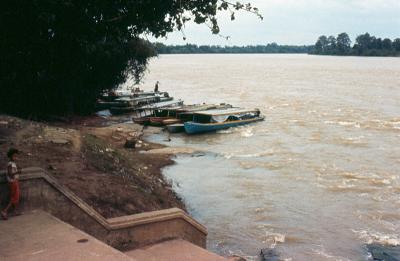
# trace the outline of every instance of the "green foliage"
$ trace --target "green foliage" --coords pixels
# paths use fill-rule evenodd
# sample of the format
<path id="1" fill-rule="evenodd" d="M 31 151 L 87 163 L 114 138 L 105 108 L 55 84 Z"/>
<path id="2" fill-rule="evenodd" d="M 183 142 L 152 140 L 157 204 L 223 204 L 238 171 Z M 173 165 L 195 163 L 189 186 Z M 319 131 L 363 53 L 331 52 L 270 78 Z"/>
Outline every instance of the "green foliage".
<path id="1" fill-rule="evenodd" d="M 397 52 L 400 52 L 400 38 L 398 38 L 394 40 L 392 45 L 394 50 Z"/>
<path id="2" fill-rule="evenodd" d="M 320 36 L 315 44 L 313 49 L 311 52 L 312 54 L 327 55 L 347 55 L 370 56 L 400 56 L 400 38 L 398 38 L 393 41 L 387 38 L 383 39 L 374 37 L 367 33 L 357 36 L 355 43 L 351 48 L 351 41 L 347 33 L 341 33 L 336 38 L 333 36 L 325 37 L 327 36 Z"/>
<path id="3" fill-rule="evenodd" d="M 199 46 L 194 44 L 178 45 L 166 45 L 158 42 L 154 44 L 157 53 L 162 54 L 179 54 L 202 53 L 307 53 L 311 51 L 311 46 L 299 46 L 283 45 L 279 45 L 275 43 L 271 43 L 266 45 L 259 45 L 251 46 L 253 45 L 243 46 L 231 46 L 201 45 Z"/>
<path id="4" fill-rule="evenodd" d="M 343 33 L 339 34 L 336 40 L 337 40 L 337 44 L 336 49 L 339 55 L 345 55 L 350 54 L 351 50 L 351 41 L 347 33 Z"/>
<path id="5" fill-rule="evenodd" d="M 114 88 L 123 82 L 132 75 L 138 82 L 145 71 L 148 59 L 156 54 L 151 44 L 140 38 L 149 35 L 160 38 L 175 30 L 181 30 L 187 22 L 192 20 L 200 24 L 205 23 L 216 35 L 220 31 L 216 17 L 218 11 L 230 10 L 233 18 L 236 10 L 243 10 L 258 14 L 258 10 L 248 5 L 220 0 L 201 0 L 197 1 L 187 0 L 121 0 L 117 1 L 99 0 L 39 0 L 26 1 L 18 0 L 2 0 L 0 6 L 0 111 L 25 116 L 63 115 L 77 113 L 82 114 L 92 112 L 97 96 L 104 91 Z"/>
<path id="6" fill-rule="evenodd" d="M 322 54 L 327 52 L 328 44 L 328 40 L 326 36 L 325 35 L 321 35 L 323 36 L 320 36 L 315 45 L 315 49 L 316 53 Z"/>

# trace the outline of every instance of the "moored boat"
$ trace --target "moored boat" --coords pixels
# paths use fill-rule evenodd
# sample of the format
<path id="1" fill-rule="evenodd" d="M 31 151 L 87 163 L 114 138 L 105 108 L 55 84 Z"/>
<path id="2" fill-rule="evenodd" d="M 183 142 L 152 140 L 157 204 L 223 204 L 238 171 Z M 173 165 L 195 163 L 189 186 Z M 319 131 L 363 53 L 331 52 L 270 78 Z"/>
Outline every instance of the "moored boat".
<path id="1" fill-rule="evenodd" d="M 172 119 L 163 119 L 162 122 L 163 125 L 168 125 L 182 123 L 182 121 L 178 119 L 174 118 L 170 118 Z"/>
<path id="2" fill-rule="evenodd" d="M 208 110 L 204 111 L 194 112 L 192 121 L 184 122 L 184 126 L 185 130 L 188 134 L 194 134 L 198 133 L 211 132 L 247 124 L 263 120 L 265 118 L 260 115 L 260 111 L 256 109 L 251 110 L 238 108 L 229 108 L 231 109 L 217 110 Z"/>
<path id="3" fill-rule="evenodd" d="M 135 123 L 144 124 L 149 124 L 155 126 L 163 126 L 192 120 L 193 116 L 193 112 L 214 109 L 223 109 L 232 108 L 232 105 L 223 103 L 219 104 L 195 104 L 189 105 L 175 104 L 175 106 L 146 106 L 141 108 L 145 112 L 139 111 L 138 116 L 132 119 Z"/>
<path id="4" fill-rule="evenodd" d="M 232 105 L 226 104 L 201 104 L 185 105 L 169 106 L 161 108 L 157 108 L 153 110 L 152 114 L 149 116 L 141 117 L 142 121 L 150 124 L 156 126 L 163 126 L 171 124 L 180 123 L 187 121 L 192 119 L 193 112 L 214 109 L 219 109 L 232 108 Z M 134 122 L 140 122 L 140 120 L 134 120 Z"/>
<path id="5" fill-rule="evenodd" d="M 102 101 L 113 101 L 117 99 L 124 98 L 130 98 L 130 99 L 134 98 L 151 96 L 168 97 L 169 97 L 169 93 L 167 92 L 155 92 L 151 91 L 149 92 L 145 92 L 141 90 L 140 91 L 136 91 L 132 90 L 133 91 L 123 90 L 119 90 L 117 91 L 109 92 L 104 94 L 99 97 Z"/>
<path id="6" fill-rule="evenodd" d="M 171 133 L 180 133 L 185 131 L 185 128 L 183 123 L 178 123 L 176 124 L 171 124 L 166 126 L 168 131 Z"/>
<path id="7" fill-rule="evenodd" d="M 168 119 L 172 119 L 174 118 L 158 117 L 149 117 L 149 119 L 150 125 L 155 126 L 162 126 L 164 125 L 163 121 Z"/>
<path id="8" fill-rule="evenodd" d="M 179 99 L 180 100 L 173 100 L 160 102 L 142 106 L 138 108 L 136 108 L 135 113 L 137 114 L 134 116 L 138 118 L 143 117 L 149 117 L 153 115 L 154 115 L 154 111 L 159 110 L 163 108 L 175 107 L 184 105 L 183 104 L 183 101 Z"/>
<path id="9" fill-rule="evenodd" d="M 137 124 L 145 125 L 149 124 L 149 117 L 141 117 L 139 118 L 132 118 L 132 121 Z"/>
<path id="10" fill-rule="evenodd" d="M 120 114 L 138 111 L 142 108 L 159 104 L 162 104 L 166 102 L 174 102 L 172 97 L 162 97 L 150 96 L 148 97 L 136 98 L 129 101 L 126 101 L 125 104 L 118 106 L 114 106 L 110 108 L 110 112 L 113 114 Z"/>

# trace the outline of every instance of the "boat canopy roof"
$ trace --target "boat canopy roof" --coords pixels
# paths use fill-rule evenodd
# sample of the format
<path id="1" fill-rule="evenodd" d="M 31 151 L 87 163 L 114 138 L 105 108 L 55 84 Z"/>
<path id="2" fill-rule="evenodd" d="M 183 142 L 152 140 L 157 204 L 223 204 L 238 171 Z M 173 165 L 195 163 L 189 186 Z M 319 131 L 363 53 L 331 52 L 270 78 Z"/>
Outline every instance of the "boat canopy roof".
<path id="1" fill-rule="evenodd" d="M 155 103 L 147 105 L 145 105 L 137 109 L 157 109 L 165 107 L 174 106 L 181 104 L 182 104 L 182 100 L 178 99 L 180 100 L 176 100 L 161 102 Z"/>
<path id="2" fill-rule="evenodd" d="M 185 105 L 173 107 L 164 108 L 163 110 L 176 111 L 182 112 L 186 112 L 201 111 L 210 109 L 215 108 L 220 105 L 210 104 L 194 104 L 192 105 Z"/>
<path id="3" fill-rule="evenodd" d="M 117 101 L 127 101 L 125 102 L 142 101 L 151 100 L 157 98 L 157 96 L 145 96 L 143 97 L 137 97 L 133 98 L 129 97 L 122 97 L 115 100 Z"/>
<path id="4" fill-rule="evenodd" d="M 161 108 L 161 110 L 166 111 L 175 111 L 180 110 L 184 107 L 182 106 L 170 106 L 172 107 Z"/>
<path id="5" fill-rule="evenodd" d="M 256 109 L 252 109 L 234 108 L 229 108 L 225 109 L 221 109 L 207 110 L 194 112 L 194 114 L 199 115 L 206 115 L 210 116 L 221 115 L 231 115 L 248 113 L 257 112 L 260 110 Z"/>

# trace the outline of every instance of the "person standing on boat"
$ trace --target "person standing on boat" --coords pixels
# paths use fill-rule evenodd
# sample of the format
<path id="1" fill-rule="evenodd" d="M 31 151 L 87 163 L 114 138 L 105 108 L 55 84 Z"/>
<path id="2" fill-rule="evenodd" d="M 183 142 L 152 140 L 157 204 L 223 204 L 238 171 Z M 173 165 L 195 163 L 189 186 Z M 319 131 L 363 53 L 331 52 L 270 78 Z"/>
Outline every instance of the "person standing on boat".
<path id="1" fill-rule="evenodd" d="M 20 197 L 19 174 L 21 174 L 21 169 L 16 165 L 17 155 L 20 152 L 16 149 L 12 148 L 10 148 L 7 154 L 9 160 L 6 177 L 8 182 L 8 184 L 10 191 L 10 200 L 8 204 L 5 209 L 1 211 L 1 215 L 4 220 L 8 220 L 8 212 L 11 207 L 15 208 L 14 209 L 14 212 L 16 212 L 19 203 Z"/>
<path id="2" fill-rule="evenodd" d="M 155 85 L 154 92 L 157 93 L 159 92 L 159 81 L 157 81 Z"/>

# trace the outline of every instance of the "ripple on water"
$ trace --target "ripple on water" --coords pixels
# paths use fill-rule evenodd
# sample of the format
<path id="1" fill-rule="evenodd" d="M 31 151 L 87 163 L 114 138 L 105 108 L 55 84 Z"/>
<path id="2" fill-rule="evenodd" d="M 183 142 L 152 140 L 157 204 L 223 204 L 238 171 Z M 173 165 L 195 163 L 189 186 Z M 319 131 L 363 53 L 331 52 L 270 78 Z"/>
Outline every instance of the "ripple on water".
<path id="1" fill-rule="evenodd" d="M 392 212 L 391 212 L 387 210 L 384 211 L 380 210 L 376 210 L 375 212 L 363 210 L 357 210 L 356 212 L 358 216 L 359 219 L 363 221 L 367 221 L 368 223 L 373 222 L 378 222 L 381 226 L 383 229 L 397 232 L 400 228 L 400 213 L 398 213 L 397 208 L 394 207 Z"/>
<path id="2" fill-rule="evenodd" d="M 381 219 L 393 222 L 400 222 L 400 211 L 393 212 L 383 211 L 378 211 L 378 213 Z"/>
<path id="3" fill-rule="evenodd" d="M 400 121 L 397 117 L 392 119 L 379 119 L 355 121 L 342 120 L 338 119 L 332 120 L 324 120 L 323 123 L 327 125 L 333 125 L 340 126 L 348 128 L 352 127 L 354 128 L 361 129 L 359 128 L 367 129 L 383 131 L 399 131 L 400 129 Z"/>
<path id="4" fill-rule="evenodd" d="M 285 242 L 285 234 L 277 233 L 272 230 L 268 231 L 265 231 L 265 236 L 262 242 L 266 247 L 271 249 L 275 248 L 277 244 L 280 244 Z"/>
<path id="5" fill-rule="evenodd" d="M 267 121 L 210 134 L 188 136 L 184 134 L 171 135 L 172 141 L 168 143 L 197 148 L 207 151 L 213 151 L 217 156 L 207 154 L 203 157 L 178 160 L 178 164 L 168 168 L 169 175 L 182 185 L 177 192 L 193 210 L 191 214 L 209 228 L 208 242 L 211 248 L 220 253 L 237 252 L 246 255 L 257 255 L 260 249 L 266 245 L 261 242 L 277 243 L 276 249 L 296 260 L 347 260 L 361 260 L 365 257 L 362 246 L 368 240 L 359 239 L 350 228 L 370 231 L 369 237 L 375 240 L 395 242 L 399 229 L 399 218 L 396 213 L 400 206 L 400 188 L 398 171 L 400 162 L 400 120 L 398 108 L 398 75 L 400 60 L 384 58 L 346 58 L 301 56 L 237 55 L 181 56 L 163 56 L 152 61 L 151 81 L 165 79 L 167 85 L 174 86 L 173 95 L 191 103 L 225 101 L 241 107 L 260 107 Z M 362 209 L 369 217 L 359 218 L 353 209 Z M 291 235 L 301 238 L 303 242 L 297 243 L 290 240 Z M 264 231 L 280 234 L 264 235 Z M 204 76 L 209 74 L 208 81 L 203 81 Z M 229 78 L 236 71 L 241 73 Z M 244 90 L 240 83 L 247 83 Z M 203 72 L 198 73 L 199 64 Z"/>
<path id="6" fill-rule="evenodd" d="M 366 141 L 364 136 L 359 136 L 355 137 L 336 137 L 332 140 L 334 144 L 336 144 L 346 146 L 362 147 L 366 147 L 368 146 L 368 142 Z"/>
<path id="7" fill-rule="evenodd" d="M 360 123 L 356 121 L 352 121 L 336 120 L 326 120 L 325 119 L 324 124 L 331 125 L 336 125 L 346 127 L 351 127 L 360 128 L 361 126 L 361 124 Z"/>
<path id="8" fill-rule="evenodd" d="M 334 192 L 353 192 L 358 194 L 363 197 L 367 197 L 371 196 L 370 198 L 376 201 L 383 201 L 392 200 L 392 198 L 387 198 L 386 194 L 393 195 L 397 187 L 398 177 L 390 173 L 384 172 L 380 173 L 360 172 L 341 171 L 336 169 L 321 169 L 317 171 L 317 181 L 320 186 Z M 377 192 L 377 194 L 367 194 L 372 192 Z"/>
<path id="9" fill-rule="evenodd" d="M 324 246 L 320 245 L 319 248 L 312 248 L 311 252 L 312 251 L 315 254 L 321 257 L 326 259 L 327 260 L 344 261 L 350 261 L 350 259 L 344 257 L 338 256 L 328 252 L 329 251 L 325 250 Z M 320 260 L 319 258 L 318 260 Z"/>
<path id="10" fill-rule="evenodd" d="M 374 175 L 370 176 L 361 174 L 361 173 L 354 172 L 350 172 L 344 171 L 346 172 L 339 172 L 338 175 L 346 179 L 353 180 L 364 180 L 372 178 L 376 178 L 380 176 L 376 175 Z"/>
<path id="11" fill-rule="evenodd" d="M 269 149 L 260 152 L 247 154 L 240 154 L 244 152 L 240 151 L 236 152 L 222 153 L 222 154 L 226 159 L 237 158 L 257 158 L 261 157 L 270 156 L 274 155 L 276 153 L 273 149 Z"/>
<path id="12" fill-rule="evenodd" d="M 246 161 L 239 161 L 239 164 L 241 168 L 245 169 L 249 169 L 260 168 L 270 170 L 278 170 L 283 168 L 287 165 L 286 164 L 284 165 L 280 163 L 274 162 L 264 162 Z"/>
<path id="13" fill-rule="evenodd" d="M 385 131 L 400 131 L 400 119 L 398 118 L 394 118 L 392 119 L 385 119 L 387 120 L 381 119 L 377 119 L 366 121 L 362 124 L 362 127 L 369 129 Z"/>
<path id="14" fill-rule="evenodd" d="M 254 135 L 253 131 L 250 129 L 249 129 L 242 131 L 241 134 L 242 137 L 247 137 L 245 138 L 252 137 Z"/>
<path id="15" fill-rule="evenodd" d="M 371 230 L 368 229 L 364 230 L 352 230 L 358 237 L 360 239 L 367 244 L 377 243 L 387 245 L 396 246 L 400 245 L 400 238 L 398 234 L 389 234 L 378 232 Z"/>

